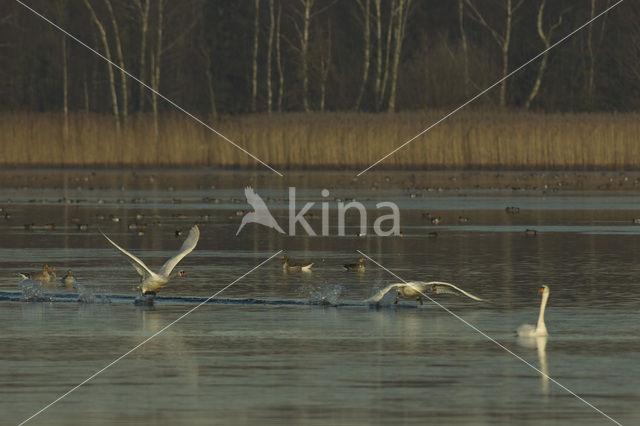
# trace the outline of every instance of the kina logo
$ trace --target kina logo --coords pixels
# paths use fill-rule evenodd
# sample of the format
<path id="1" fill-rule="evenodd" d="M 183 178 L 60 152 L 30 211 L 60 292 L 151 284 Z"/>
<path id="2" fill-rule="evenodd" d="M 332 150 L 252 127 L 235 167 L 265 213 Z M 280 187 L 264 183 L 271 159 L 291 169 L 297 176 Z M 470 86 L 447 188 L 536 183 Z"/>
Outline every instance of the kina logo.
<path id="1" fill-rule="evenodd" d="M 249 223 L 257 223 L 274 229 L 283 234 L 285 233 L 276 221 L 269 210 L 264 201 L 251 187 L 246 187 L 244 192 L 248 203 L 253 207 L 254 211 L 246 214 L 243 218 L 240 226 L 237 231 L 236 236 L 237 236 L 245 225 Z"/>
<path id="2" fill-rule="evenodd" d="M 280 233 L 291 236 L 296 236 L 297 225 L 300 225 L 309 236 L 314 236 L 318 235 L 306 219 L 307 212 L 315 206 L 315 202 L 307 202 L 301 209 L 297 211 L 296 198 L 296 187 L 289 187 L 289 201 L 288 216 L 289 222 L 288 233 L 283 230 L 271 213 L 263 199 L 250 187 L 246 187 L 244 191 L 248 203 L 254 209 L 243 216 L 240 226 L 236 233 L 236 237 L 247 224 L 254 223 L 274 229 Z M 398 206 L 394 202 L 384 201 L 376 204 L 376 209 L 386 208 L 390 209 L 392 213 L 378 216 L 372 226 L 375 236 L 400 236 L 400 215 Z M 355 200 L 347 203 L 337 202 L 337 236 L 345 236 L 346 218 L 347 211 L 354 210 L 359 213 L 359 231 L 355 235 L 363 236 L 367 234 L 367 208 L 361 203 Z M 321 203 L 321 230 L 320 235 L 325 236 L 330 235 L 330 204 L 327 198 L 330 194 L 328 189 L 323 189 L 320 194 L 325 199 Z M 384 222 L 392 222 L 386 226 L 386 230 L 381 229 Z"/>

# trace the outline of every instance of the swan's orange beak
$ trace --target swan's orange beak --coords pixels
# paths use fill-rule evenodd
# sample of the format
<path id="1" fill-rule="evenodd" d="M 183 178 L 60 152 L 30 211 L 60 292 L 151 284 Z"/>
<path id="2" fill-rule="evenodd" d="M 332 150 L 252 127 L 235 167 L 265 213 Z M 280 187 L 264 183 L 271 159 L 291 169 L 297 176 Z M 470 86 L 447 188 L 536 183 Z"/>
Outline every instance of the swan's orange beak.
<path id="1" fill-rule="evenodd" d="M 538 292 L 538 294 L 542 294 L 544 292 L 544 288 L 542 287 L 541 287 Z"/>

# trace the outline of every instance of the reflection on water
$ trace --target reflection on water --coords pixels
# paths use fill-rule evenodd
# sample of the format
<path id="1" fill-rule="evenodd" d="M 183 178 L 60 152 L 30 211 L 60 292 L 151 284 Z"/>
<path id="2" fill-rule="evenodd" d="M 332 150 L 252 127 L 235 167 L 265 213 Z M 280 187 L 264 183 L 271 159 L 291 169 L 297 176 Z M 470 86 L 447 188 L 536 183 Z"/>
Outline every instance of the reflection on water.
<path id="1" fill-rule="evenodd" d="M 547 363 L 546 349 L 547 341 L 547 336 L 538 336 L 534 337 L 518 337 L 517 341 L 519 345 L 524 346 L 522 347 L 537 349 L 538 358 L 541 381 L 541 391 L 543 395 L 549 395 L 549 377 L 550 375 Z"/>
<path id="2" fill-rule="evenodd" d="M 284 272 L 276 259 L 225 290 L 213 303 L 202 306 L 35 419 L 45 424 L 148 424 L 425 424 L 603 424 L 606 419 L 546 378 L 551 376 L 623 424 L 639 424 L 640 304 L 638 249 L 637 193 L 562 194 L 475 188 L 434 191 L 412 188 L 410 175 L 392 175 L 386 188 L 384 173 L 356 183 L 339 176 L 332 180 L 331 196 L 357 199 L 373 209 L 378 201 L 391 200 L 399 204 L 404 238 L 357 237 L 358 217 L 347 217 L 348 237 L 336 237 L 335 203 L 331 203 L 330 237 L 285 236 L 251 223 L 235 237 L 245 206 L 242 189 L 248 184 L 258 189 L 268 205 L 286 206 L 286 188 L 291 182 L 274 180 L 268 189 L 257 174 L 193 177 L 193 181 L 141 174 L 128 179 L 49 186 L 0 189 L 0 207 L 12 214 L 9 220 L 0 218 L 0 320 L 3 325 L 0 409 L 5 423 L 18 423 L 281 249 L 293 258 L 314 261 L 311 273 Z M 374 290 L 398 280 L 369 262 L 362 274 L 345 271 L 342 265 L 358 257 L 359 249 L 404 279 L 451 282 L 493 303 L 482 303 L 448 294 L 433 295 L 438 301 L 540 369 L 532 370 L 430 302 L 421 306 L 411 300 L 373 310 L 363 302 Z M 187 229 L 197 221 L 203 234 L 196 250 L 180 262 L 188 278 L 172 281 L 152 306 L 134 306 L 138 276 L 125 259 L 98 233 L 98 226 L 155 268 L 165 262 L 183 241 L 175 232 Z M 69 290 L 61 283 L 51 289 L 20 283 L 17 272 L 40 269 L 44 263 L 73 271 L 80 285 Z M 537 317 L 539 300 L 533 295 L 542 283 L 554 290 L 545 314 L 549 338 L 515 339 L 515 328 Z M 300 200 L 316 201 L 328 175 L 298 181 Z M 313 229 L 321 230 L 320 203 L 309 221 Z M 287 213 L 277 209 L 273 216 L 285 227 Z M 45 302 L 20 302 L 25 294 Z M 426 213 L 442 219 L 437 226 L 427 219 Z M 519 206 L 519 213 L 506 213 L 506 206 Z M 539 231 L 534 235 L 525 234 L 525 228 Z M 53 231 L 42 226 L 55 222 Z M 445 178 L 436 176 L 441 188 Z"/>

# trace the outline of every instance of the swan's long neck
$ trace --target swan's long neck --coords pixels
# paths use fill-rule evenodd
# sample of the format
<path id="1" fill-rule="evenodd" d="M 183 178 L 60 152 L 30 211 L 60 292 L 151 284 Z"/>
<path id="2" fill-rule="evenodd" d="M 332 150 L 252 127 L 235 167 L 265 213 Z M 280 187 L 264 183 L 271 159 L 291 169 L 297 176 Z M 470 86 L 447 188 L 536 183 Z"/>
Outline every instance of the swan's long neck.
<path id="1" fill-rule="evenodd" d="M 540 309 L 539 316 L 536 328 L 536 334 L 542 334 L 546 335 L 547 331 L 546 326 L 544 322 L 544 314 L 548 298 L 549 298 L 549 290 L 543 292 L 542 297 Z"/>

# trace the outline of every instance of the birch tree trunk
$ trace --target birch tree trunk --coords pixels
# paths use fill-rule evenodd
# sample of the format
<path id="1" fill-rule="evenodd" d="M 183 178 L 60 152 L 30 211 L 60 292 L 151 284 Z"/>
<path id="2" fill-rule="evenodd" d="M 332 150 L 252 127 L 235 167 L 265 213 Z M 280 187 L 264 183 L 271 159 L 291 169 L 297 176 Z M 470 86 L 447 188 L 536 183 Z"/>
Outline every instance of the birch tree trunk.
<path id="1" fill-rule="evenodd" d="M 409 11 L 411 4 L 411 0 L 398 0 L 397 12 L 396 13 L 395 43 L 392 73 L 388 112 L 395 112 L 398 76 L 398 71 L 402 48 Z"/>
<path id="2" fill-rule="evenodd" d="M 390 72 L 390 64 L 391 44 L 393 33 L 395 16 L 397 8 L 397 4 L 399 0 L 393 0 L 391 3 L 387 33 L 385 51 L 384 68 L 379 96 L 376 106 L 377 111 L 381 110 L 386 94 L 386 90 Z"/>
<path id="3" fill-rule="evenodd" d="M 508 72 L 508 55 L 511 37 L 512 19 L 512 0 L 507 0 L 507 18 L 504 41 L 502 45 L 502 51 L 503 65 L 502 74 L 503 80 L 500 86 L 500 107 L 506 107 L 506 97 L 507 81 L 505 78 Z"/>
<path id="4" fill-rule="evenodd" d="M 257 78 L 258 64 L 259 30 L 259 0 L 255 0 L 254 31 L 253 50 L 252 73 L 252 87 L 251 110 L 253 112 L 255 112 L 257 108 L 257 89 L 258 83 Z"/>
<path id="5" fill-rule="evenodd" d="M 304 7 L 304 15 L 302 36 L 300 41 L 301 45 L 302 76 L 303 82 L 303 105 L 305 113 L 310 111 L 308 96 L 309 94 L 308 57 L 309 31 L 311 16 L 311 9 L 315 0 L 300 0 Z"/>
<path id="6" fill-rule="evenodd" d="M 283 99 L 284 91 L 284 68 L 282 63 L 281 52 L 281 32 L 280 27 L 282 11 L 282 6 L 279 2 L 278 8 L 278 12 L 276 22 L 276 60 L 279 77 L 278 96 L 278 112 L 282 112 Z"/>
<path id="7" fill-rule="evenodd" d="M 140 30 L 141 34 L 140 60 L 139 79 L 144 83 L 146 83 L 145 79 L 146 73 L 146 50 L 148 26 L 150 6 L 151 0 L 134 0 L 140 16 L 141 26 Z M 144 109 L 145 88 L 141 85 L 139 89 L 139 101 L 138 110 L 143 113 Z"/>
<path id="8" fill-rule="evenodd" d="M 63 111 L 63 138 L 64 142 L 67 142 L 69 137 L 69 127 L 68 104 L 68 59 L 66 39 L 66 35 L 62 34 L 61 40 L 62 60 L 62 89 Z M 66 26 L 66 15 L 64 3 L 60 1 L 56 1 L 56 9 L 59 21 L 61 25 Z"/>
<path id="9" fill-rule="evenodd" d="M 489 31 L 501 50 L 502 56 L 502 81 L 500 85 L 499 106 L 506 107 L 506 96 L 507 84 L 506 77 L 508 73 L 508 56 L 511 37 L 513 16 L 518 8 L 523 4 L 524 0 L 519 0 L 514 7 L 511 0 L 506 0 L 506 21 L 504 35 L 499 33 L 487 23 L 483 16 L 470 0 L 465 0 L 471 12 L 470 17 L 485 27 Z"/>
<path id="10" fill-rule="evenodd" d="M 376 11 L 376 45 L 377 49 L 376 62 L 376 72 L 374 88 L 374 96 L 375 108 L 377 112 L 379 109 L 379 103 L 381 87 L 382 75 L 382 27 L 381 4 L 381 0 L 374 0 L 374 3 Z"/>
<path id="11" fill-rule="evenodd" d="M 363 16 L 364 34 L 364 48 L 363 71 L 363 76 L 358 95 L 354 109 L 359 112 L 361 103 L 365 90 L 369 74 L 371 50 L 371 17 L 370 19 L 371 11 L 371 4 L 370 0 L 360 0 L 356 0 L 361 10 Z"/>
<path id="12" fill-rule="evenodd" d="M 105 29 L 101 22 L 96 15 L 88 0 L 84 0 L 85 5 L 89 11 L 92 19 L 100 34 L 105 52 L 105 56 L 109 62 L 108 67 L 108 72 L 113 113 L 115 120 L 115 124 L 117 133 L 120 133 L 120 125 L 118 105 L 113 68 L 111 64 L 112 60 Z"/>
<path id="13" fill-rule="evenodd" d="M 63 85 L 63 110 L 64 118 L 63 137 L 65 142 L 69 139 L 69 127 L 68 104 L 68 63 L 66 41 L 67 36 L 63 34 L 62 37 L 62 63 Z"/>
<path id="14" fill-rule="evenodd" d="M 158 0 L 158 7 L 157 32 L 156 54 L 151 56 L 152 61 L 151 68 L 152 87 L 156 90 L 152 94 L 152 105 L 154 120 L 154 130 L 156 138 L 157 139 L 159 135 L 158 118 L 158 105 L 156 92 L 159 92 L 162 47 L 163 35 L 163 6 L 164 0 Z"/>
<path id="15" fill-rule="evenodd" d="M 331 41 L 332 36 L 331 31 L 331 24 L 330 20 L 328 24 L 327 39 L 327 43 L 326 54 L 321 56 L 321 64 L 320 75 L 321 73 L 320 92 L 321 96 L 320 101 L 320 111 L 324 111 L 325 105 L 326 88 L 326 84 L 328 77 L 331 65 L 332 57 Z"/>
<path id="16" fill-rule="evenodd" d="M 560 15 L 557 22 L 550 27 L 549 31 L 545 34 L 543 27 L 542 22 L 546 0 L 542 0 L 538 9 L 537 22 L 537 29 L 539 37 L 541 38 L 545 46 L 545 50 L 550 48 L 551 42 L 552 32 L 562 23 L 562 15 Z M 542 78 L 547 67 L 549 51 L 546 51 L 543 55 L 538 71 L 535 83 L 525 103 L 525 109 L 529 109 L 532 102 L 538 94 L 541 84 Z"/>
<path id="17" fill-rule="evenodd" d="M 114 32 L 114 36 L 116 44 L 116 51 L 118 58 L 121 73 L 121 115 L 123 128 L 126 133 L 127 127 L 128 106 L 127 87 L 127 77 L 125 71 L 125 67 L 118 25 L 113 10 L 110 0 L 104 0 L 110 15 Z"/>
<path id="18" fill-rule="evenodd" d="M 274 35 L 275 20 L 274 11 L 274 0 L 269 0 L 269 24 L 268 37 L 267 60 L 267 70 L 266 74 L 267 80 L 267 112 L 270 114 L 272 111 L 272 103 L 273 99 L 272 88 L 272 80 L 271 76 L 272 70 L 273 37 Z"/>
<path id="19" fill-rule="evenodd" d="M 464 28 L 464 0 L 458 0 L 458 18 L 461 37 L 461 41 L 463 52 L 464 81 L 464 92 L 466 98 L 469 94 L 470 82 L 468 54 L 468 46 L 465 29 Z"/>

